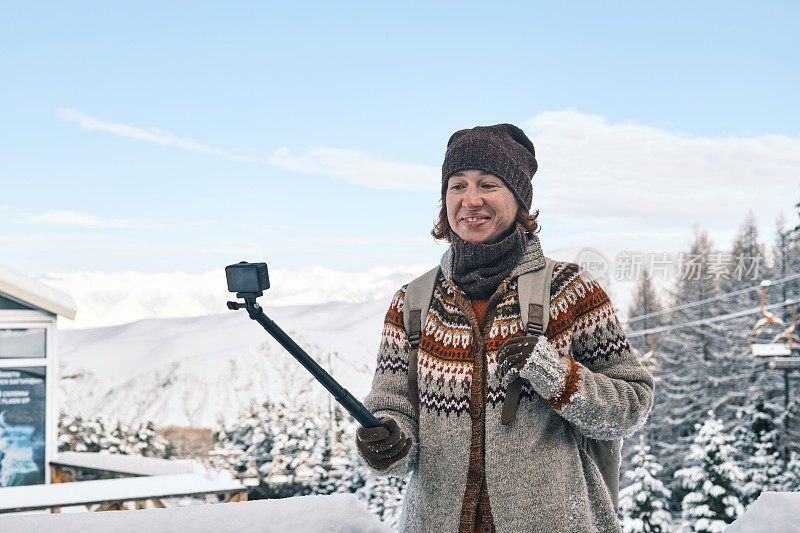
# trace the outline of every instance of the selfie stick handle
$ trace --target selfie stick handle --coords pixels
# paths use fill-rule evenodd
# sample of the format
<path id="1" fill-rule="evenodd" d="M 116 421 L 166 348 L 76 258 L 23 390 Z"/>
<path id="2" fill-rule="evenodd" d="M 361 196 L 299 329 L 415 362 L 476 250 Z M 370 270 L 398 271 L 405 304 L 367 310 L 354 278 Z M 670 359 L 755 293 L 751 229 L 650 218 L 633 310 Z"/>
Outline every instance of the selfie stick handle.
<path id="1" fill-rule="evenodd" d="M 228 308 L 233 309 L 246 308 L 251 319 L 256 321 L 307 369 L 333 396 L 356 420 L 360 425 L 366 428 L 378 427 L 382 425 L 373 414 L 369 411 L 315 361 L 287 334 L 273 321 L 265 315 L 262 308 L 254 299 L 245 297 L 245 304 L 234 302 L 228 302 Z"/>

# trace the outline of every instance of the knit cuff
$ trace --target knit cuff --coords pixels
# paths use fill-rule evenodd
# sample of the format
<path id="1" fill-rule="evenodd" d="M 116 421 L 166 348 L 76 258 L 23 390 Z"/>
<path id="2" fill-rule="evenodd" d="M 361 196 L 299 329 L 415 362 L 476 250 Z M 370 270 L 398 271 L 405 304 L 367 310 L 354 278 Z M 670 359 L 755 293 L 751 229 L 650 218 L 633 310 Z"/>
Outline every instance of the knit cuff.
<path id="1" fill-rule="evenodd" d="M 573 395 L 577 392 L 580 379 L 580 364 L 571 359 L 560 356 L 555 348 L 544 336 L 540 336 L 538 341 L 532 353 L 521 370 L 519 375 L 528 380 L 536 392 L 544 398 L 554 409 L 558 409 L 571 402 Z"/>

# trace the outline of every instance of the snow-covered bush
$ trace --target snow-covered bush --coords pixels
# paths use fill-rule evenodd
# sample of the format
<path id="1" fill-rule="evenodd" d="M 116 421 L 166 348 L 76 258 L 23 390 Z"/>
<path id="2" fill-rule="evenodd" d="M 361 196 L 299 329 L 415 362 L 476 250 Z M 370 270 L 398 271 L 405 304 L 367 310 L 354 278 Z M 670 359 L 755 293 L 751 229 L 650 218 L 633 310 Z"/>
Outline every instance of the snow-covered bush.
<path id="1" fill-rule="evenodd" d="M 250 499 L 277 498 L 313 494 L 356 493 L 376 516 L 393 525 L 397 523 L 405 480 L 383 476 L 374 477 L 361 461 L 354 447 L 357 424 L 344 414 L 337 404 L 331 411 L 308 404 L 297 407 L 279 403 L 264 402 L 260 405 L 253 403 L 231 424 L 226 426 L 221 420 L 214 436 L 216 444 L 215 454 L 217 466 L 230 465 L 241 477 L 258 473 L 258 484 L 250 492 Z"/>
<path id="2" fill-rule="evenodd" d="M 712 533 L 720 532 L 743 513 L 744 509 L 740 501 L 738 487 L 743 475 L 734 461 L 733 437 L 723 432 L 722 421 L 714 416 L 713 411 L 708 411 L 704 422 L 695 426 L 697 432 L 686 460 L 688 466 L 675 472 L 676 477 L 681 478 L 684 487 L 690 491 L 684 496 L 682 503 L 683 512 L 682 517 L 691 532 Z"/>
<path id="3" fill-rule="evenodd" d="M 638 444 L 634 448 L 634 454 L 632 460 L 632 469 L 625 472 L 624 477 L 631 481 L 619 491 L 620 522 L 624 533 L 665 533 L 670 531 L 671 515 L 666 509 L 666 503 L 670 496 L 670 492 L 657 477 L 663 468 L 650 453 L 650 448 L 646 443 L 645 434 L 641 432 Z"/>
<path id="4" fill-rule="evenodd" d="M 167 439 L 156 433 L 154 425 L 150 422 L 135 426 L 130 426 L 122 423 L 117 420 L 101 416 L 91 417 L 73 416 L 62 411 L 59 416 L 58 451 L 97 452 L 103 452 L 165 458 L 173 457 L 174 449 Z"/>

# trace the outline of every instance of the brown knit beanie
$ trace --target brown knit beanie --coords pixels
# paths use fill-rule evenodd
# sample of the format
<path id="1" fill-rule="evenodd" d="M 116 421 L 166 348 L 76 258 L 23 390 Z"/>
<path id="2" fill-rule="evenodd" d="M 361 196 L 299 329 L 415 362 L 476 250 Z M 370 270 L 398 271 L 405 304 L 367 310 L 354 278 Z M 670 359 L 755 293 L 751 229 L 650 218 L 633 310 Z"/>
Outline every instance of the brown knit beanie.
<path id="1" fill-rule="evenodd" d="M 532 188 L 531 181 L 538 167 L 532 142 L 520 128 L 510 124 L 499 124 L 491 126 L 480 126 L 455 132 L 449 140 L 442 169 L 442 195 L 444 195 L 449 177 L 462 170 L 473 169 L 490 173 L 502 179 L 522 205 L 529 211 L 532 203 Z"/>

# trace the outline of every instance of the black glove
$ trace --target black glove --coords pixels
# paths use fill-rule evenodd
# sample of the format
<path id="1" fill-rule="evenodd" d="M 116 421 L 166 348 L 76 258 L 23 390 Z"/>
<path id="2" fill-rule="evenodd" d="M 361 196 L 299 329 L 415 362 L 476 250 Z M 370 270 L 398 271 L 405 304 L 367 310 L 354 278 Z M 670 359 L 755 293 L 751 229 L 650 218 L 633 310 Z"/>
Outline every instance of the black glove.
<path id="1" fill-rule="evenodd" d="M 538 336 L 528 335 L 514 337 L 510 339 L 502 345 L 498 352 L 497 359 L 501 381 L 511 383 L 519 374 L 526 362 L 533 352 L 539 338 Z"/>
<path id="2" fill-rule="evenodd" d="M 369 465 L 378 470 L 383 470 L 404 458 L 409 452 L 411 445 L 412 439 L 406 436 L 394 418 L 388 417 L 380 417 L 379 419 L 384 425 L 373 428 L 359 428 L 356 433 L 356 444 L 359 451 Z"/>

